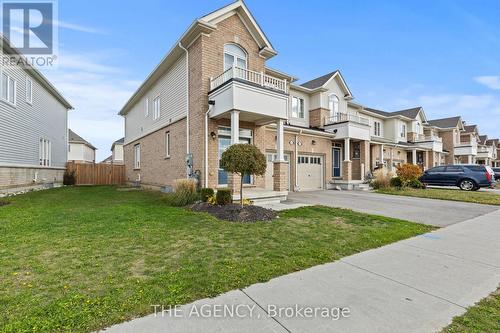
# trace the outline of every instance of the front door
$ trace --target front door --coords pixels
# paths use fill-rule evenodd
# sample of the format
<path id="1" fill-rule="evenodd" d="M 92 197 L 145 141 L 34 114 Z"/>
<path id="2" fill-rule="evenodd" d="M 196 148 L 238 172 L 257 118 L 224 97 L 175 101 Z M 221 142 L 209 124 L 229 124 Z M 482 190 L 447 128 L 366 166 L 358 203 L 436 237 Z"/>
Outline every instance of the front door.
<path id="1" fill-rule="evenodd" d="M 333 173 L 332 171 L 333 177 L 340 177 L 341 175 L 341 155 L 340 148 L 332 148 L 333 152 L 332 151 L 333 156 L 332 163 Z"/>

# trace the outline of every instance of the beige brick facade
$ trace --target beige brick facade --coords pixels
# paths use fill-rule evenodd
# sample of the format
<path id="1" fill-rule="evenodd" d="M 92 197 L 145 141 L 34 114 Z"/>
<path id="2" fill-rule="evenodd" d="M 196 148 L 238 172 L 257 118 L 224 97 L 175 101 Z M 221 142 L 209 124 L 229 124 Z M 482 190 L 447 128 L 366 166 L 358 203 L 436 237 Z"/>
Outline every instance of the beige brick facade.
<path id="1" fill-rule="evenodd" d="M 322 128 L 325 124 L 325 119 L 327 119 L 330 113 L 331 112 L 327 109 L 323 108 L 316 108 L 318 109 L 310 110 L 309 114 L 309 118 L 310 126 L 315 127 Z"/>

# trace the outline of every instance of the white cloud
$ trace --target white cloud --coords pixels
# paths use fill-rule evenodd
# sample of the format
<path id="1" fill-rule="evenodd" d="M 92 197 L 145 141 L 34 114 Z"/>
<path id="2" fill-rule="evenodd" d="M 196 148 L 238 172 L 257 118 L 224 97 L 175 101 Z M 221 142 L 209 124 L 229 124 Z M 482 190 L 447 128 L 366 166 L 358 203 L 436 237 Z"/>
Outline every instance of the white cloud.
<path id="1" fill-rule="evenodd" d="M 475 81 L 491 89 L 496 90 L 500 90 L 500 76 L 481 76 L 473 78 Z"/>
<path id="2" fill-rule="evenodd" d="M 95 34 L 106 34 L 106 32 L 102 30 L 94 28 L 76 24 L 58 20 L 54 20 L 53 22 L 55 26 L 57 26 L 61 28 L 67 29 L 75 31 L 88 33 Z"/>

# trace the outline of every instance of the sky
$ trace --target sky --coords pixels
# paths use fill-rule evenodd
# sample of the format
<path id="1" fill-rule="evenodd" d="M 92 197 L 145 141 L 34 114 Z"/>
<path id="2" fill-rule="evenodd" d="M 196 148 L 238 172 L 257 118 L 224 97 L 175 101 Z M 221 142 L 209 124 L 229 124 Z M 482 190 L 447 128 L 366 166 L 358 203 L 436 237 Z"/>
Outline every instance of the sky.
<path id="1" fill-rule="evenodd" d="M 492 138 L 500 138 L 500 19 L 500 3 L 496 1 L 423 0 L 415 1 L 317 1 L 273 1 L 247 0 L 246 4 L 279 54 L 268 61 L 267 65 L 298 77 L 301 83 L 337 69 L 341 71 L 357 102 L 375 108 L 391 111 L 422 105 L 429 119 L 460 115 L 467 123 L 479 125 L 480 132 Z M 230 3 L 230 0 L 137 1 L 95 0 L 78 1 L 58 0 L 59 40 L 59 63 L 56 69 L 42 69 L 46 75 L 72 104 L 76 110 L 70 111 L 69 126 L 80 135 L 98 147 L 97 160 L 102 160 L 110 155 L 111 143 L 124 135 L 123 118 L 117 115 L 122 106 L 173 45 L 194 19 Z"/>

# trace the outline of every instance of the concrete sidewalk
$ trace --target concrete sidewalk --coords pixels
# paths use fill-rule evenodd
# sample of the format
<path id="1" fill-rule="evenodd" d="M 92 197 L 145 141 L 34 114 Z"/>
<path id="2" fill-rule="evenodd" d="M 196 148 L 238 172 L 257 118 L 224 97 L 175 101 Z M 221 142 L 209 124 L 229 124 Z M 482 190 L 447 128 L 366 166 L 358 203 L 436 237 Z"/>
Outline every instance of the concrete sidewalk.
<path id="1" fill-rule="evenodd" d="M 177 318 L 173 318 L 173 312 L 168 316 L 149 316 L 111 327 L 106 332 L 324 332 L 435 332 L 450 323 L 452 318 L 465 312 L 467 308 L 494 291 L 500 283 L 500 251 L 498 245 L 500 230 L 500 209 L 491 213 L 420 236 L 347 257 L 335 262 L 279 277 L 265 283 L 253 285 L 243 290 L 236 290 L 212 299 L 201 300 L 191 304 L 182 306 Z M 349 308 L 349 315 L 336 321 L 331 317 L 297 318 L 287 312 L 271 317 L 267 313 L 277 309 L 294 309 L 296 305 L 316 309 L 326 307 Z M 223 318 L 202 318 L 201 309 L 216 311 L 218 305 L 226 305 L 226 315 L 219 313 Z M 239 304 L 241 318 L 230 317 L 228 311 L 233 310 Z"/>

